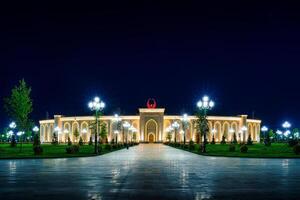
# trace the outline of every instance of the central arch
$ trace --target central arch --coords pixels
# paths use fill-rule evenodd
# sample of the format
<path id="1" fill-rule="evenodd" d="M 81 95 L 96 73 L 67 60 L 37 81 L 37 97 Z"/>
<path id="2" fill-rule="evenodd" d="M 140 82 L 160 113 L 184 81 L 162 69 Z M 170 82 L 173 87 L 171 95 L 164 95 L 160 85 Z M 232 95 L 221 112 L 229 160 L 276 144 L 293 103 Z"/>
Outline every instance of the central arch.
<path id="1" fill-rule="evenodd" d="M 151 141 L 153 138 L 153 141 L 150 142 L 156 142 L 156 138 L 158 138 L 158 123 L 153 119 L 151 119 L 147 121 L 145 125 L 145 138 L 149 139 L 148 140 L 149 143 L 151 138 Z"/>

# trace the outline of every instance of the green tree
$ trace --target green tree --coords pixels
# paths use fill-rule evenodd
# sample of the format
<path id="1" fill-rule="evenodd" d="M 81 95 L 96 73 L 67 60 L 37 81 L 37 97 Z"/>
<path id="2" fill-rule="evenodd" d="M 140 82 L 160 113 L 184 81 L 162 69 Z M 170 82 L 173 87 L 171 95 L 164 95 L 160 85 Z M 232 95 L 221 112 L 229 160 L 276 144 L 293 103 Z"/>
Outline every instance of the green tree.
<path id="1" fill-rule="evenodd" d="M 247 145 L 252 145 L 253 143 L 251 136 L 251 134 L 249 134 L 248 137 L 247 141 Z"/>
<path id="2" fill-rule="evenodd" d="M 106 141 L 107 133 L 107 128 L 106 123 L 101 123 L 100 126 L 100 133 L 99 134 L 101 143 L 104 143 L 105 139 Z"/>
<path id="3" fill-rule="evenodd" d="M 19 85 L 15 86 L 11 91 L 11 95 L 10 96 L 5 98 L 4 101 L 4 108 L 7 113 L 12 120 L 14 120 L 17 126 L 18 130 L 26 132 L 29 132 L 33 124 L 31 118 L 30 120 L 30 115 L 33 110 L 33 105 L 32 100 L 30 96 L 31 92 L 31 88 L 27 85 L 24 79 L 23 79 L 19 81 Z M 20 140 L 21 142 L 20 151 L 22 151 L 22 147 L 23 137 L 25 136 L 21 136 Z"/>
<path id="4" fill-rule="evenodd" d="M 82 137 L 80 137 L 78 145 L 79 144 L 81 146 L 83 146 L 83 141 Z"/>
<path id="5" fill-rule="evenodd" d="M 233 138 L 233 144 L 237 144 L 238 142 L 237 141 L 237 137 L 235 132 L 234 131 Z"/>
<path id="6" fill-rule="evenodd" d="M 298 128 L 294 128 L 292 131 L 292 136 L 294 140 L 295 136 L 297 139 L 299 136 L 299 129 Z"/>
<path id="7" fill-rule="evenodd" d="M 79 136 L 80 135 L 78 129 L 76 127 L 73 134 L 75 136 L 76 142 L 77 140 L 77 139 Z"/>
<path id="8" fill-rule="evenodd" d="M 203 112 L 200 112 L 202 111 L 197 112 L 197 116 L 196 125 L 197 131 L 199 135 L 199 138 L 202 138 L 203 135 L 204 137 L 203 147 L 198 149 L 201 150 L 202 150 L 203 153 L 206 153 L 206 144 L 207 142 L 206 137 L 207 133 L 209 130 L 208 121 L 206 117 L 206 111 L 205 108 Z M 201 142 L 201 139 L 200 140 Z"/>
<path id="9" fill-rule="evenodd" d="M 225 134 L 222 136 L 221 144 L 226 144 L 226 140 L 224 139 L 226 139 Z"/>

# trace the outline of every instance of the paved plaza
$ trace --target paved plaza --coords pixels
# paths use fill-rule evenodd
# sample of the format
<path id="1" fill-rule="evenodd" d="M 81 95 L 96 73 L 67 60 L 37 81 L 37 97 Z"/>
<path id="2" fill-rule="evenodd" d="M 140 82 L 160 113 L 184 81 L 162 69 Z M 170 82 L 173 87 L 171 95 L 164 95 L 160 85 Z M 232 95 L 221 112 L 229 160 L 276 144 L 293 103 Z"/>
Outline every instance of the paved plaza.
<path id="1" fill-rule="evenodd" d="M 122 150 L 97 157 L 58 159 L 0 160 L 0 197 L 4 199 L 123 199 L 271 199 L 300 199 L 300 159 L 258 159 L 236 158 L 208 157 L 201 156 L 159 144 L 143 144 L 126 150 Z"/>

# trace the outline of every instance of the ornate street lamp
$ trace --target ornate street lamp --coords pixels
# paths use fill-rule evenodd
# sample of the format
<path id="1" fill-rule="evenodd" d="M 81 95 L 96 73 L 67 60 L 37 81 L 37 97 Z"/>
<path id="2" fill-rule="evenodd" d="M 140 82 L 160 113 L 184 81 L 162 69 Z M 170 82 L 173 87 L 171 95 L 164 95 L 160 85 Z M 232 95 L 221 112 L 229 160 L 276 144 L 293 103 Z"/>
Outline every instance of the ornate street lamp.
<path id="1" fill-rule="evenodd" d="M 285 121 L 282 125 L 282 126 L 285 130 L 284 136 L 287 137 L 289 136 L 291 132 L 290 133 L 289 129 L 291 126 L 291 124 L 287 121 Z"/>
<path id="2" fill-rule="evenodd" d="M 180 124 L 176 121 L 174 122 L 173 122 L 171 126 L 172 126 L 173 130 L 174 130 L 175 138 L 174 142 L 176 143 L 177 141 L 176 140 L 177 134 L 178 128 L 179 130 Z"/>
<path id="3" fill-rule="evenodd" d="M 173 137 L 171 136 L 174 129 L 173 128 L 171 125 L 170 126 L 166 128 L 166 131 L 168 133 L 168 138 L 170 143 L 171 142 L 171 138 Z M 169 135 L 170 134 L 170 135 Z M 170 136 L 170 137 L 169 136 Z"/>
<path id="4" fill-rule="evenodd" d="M 36 126 L 31 130 L 34 132 L 37 134 L 37 133 L 39 130 L 40 129 Z"/>
<path id="5" fill-rule="evenodd" d="M 101 113 L 102 111 L 105 107 L 105 103 L 102 101 L 101 101 L 99 97 L 95 97 L 93 101 L 89 102 L 88 106 L 90 109 L 90 110 L 95 112 L 96 122 L 96 126 L 95 143 L 95 151 L 94 149 L 95 154 L 98 154 L 98 128 L 100 120 Z"/>
<path id="6" fill-rule="evenodd" d="M 207 114 L 208 110 L 211 110 L 214 106 L 214 102 L 211 100 L 210 100 L 208 96 L 205 96 L 201 99 L 203 100 L 198 101 L 197 106 L 200 111 L 203 111 L 203 116 L 205 121 L 207 121 Z M 202 153 L 206 153 L 206 130 L 201 130 L 203 131 L 204 139 L 203 145 L 202 148 Z"/>
<path id="7" fill-rule="evenodd" d="M 186 144 L 186 132 L 189 127 L 189 122 L 188 115 L 186 114 L 184 114 L 181 119 L 182 123 L 183 134 L 184 136 L 184 144 Z"/>
<path id="8" fill-rule="evenodd" d="M 114 130 L 114 135 L 116 139 L 115 140 L 117 145 L 118 141 L 118 134 L 119 134 L 122 127 L 122 121 L 121 116 L 120 118 L 118 114 L 115 114 L 114 117 L 113 122 L 115 123 Z"/>
<path id="9" fill-rule="evenodd" d="M 126 146 L 128 150 L 128 134 L 129 130 L 128 132 L 130 126 L 131 126 L 129 122 L 125 121 L 122 126 L 123 126 L 123 135 L 124 137 L 124 132 L 126 129 Z M 124 143 L 124 139 L 123 137 L 123 141 Z"/>
<path id="10" fill-rule="evenodd" d="M 261 128 L 262 133 L 263 131 L 264 138 L 263 139 L 267 138 L 266 137 L 266 132 L 268 131 L 268 127 L 264 126 Z"/>
<path id="11" fill-rule="evenodd" d="M 9 126 L 11 129 L 15 129 L 16 127 L 16 123 L 15 122 L 11 122 L 9 125 Z"/>

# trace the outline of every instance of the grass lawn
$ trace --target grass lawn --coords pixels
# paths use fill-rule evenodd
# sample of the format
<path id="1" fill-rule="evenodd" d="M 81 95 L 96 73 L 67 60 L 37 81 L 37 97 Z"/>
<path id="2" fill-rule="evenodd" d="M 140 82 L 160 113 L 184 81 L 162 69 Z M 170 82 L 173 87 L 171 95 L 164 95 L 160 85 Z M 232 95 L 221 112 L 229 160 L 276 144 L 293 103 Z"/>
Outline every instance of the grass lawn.
<path id="1" fill-rule="evenodd" d="M 229 144 L 217 144 L 213 145 L 209 144 L 207 146 L 207 153 L 203 155 L 211 156 L 215 156 L 236 157 L 243 157 L 264 158 L 300 158 L 300 155 L 296 155 L 293 151 L 293 148 L 284 143 L 272 143 L 271 147 L 267 147 L 263 144 L 259 144 L 247 145 L 248 149 L 248 153 L 241 153 L 240 150 L 240 145 L 236 145 L 236 151 L 234 152 L 229 152 Z M 194 151 L 192 152 L 196 153 L 199 152 L 199 145 L 194 145 L 196 146 Z"/>
<path id="2" fill-rule="evenodd" d="M 68 154 L 66 153 L 66 149 L 67 145 L 65 144 L 56 145 L 46 144 L 42 144 L 43 152 L 41 155 L 34 155 L 32 144 L 23 144 L 22 152 L 20 152 L 20 144 L 18 144 L 18 146 L 14 148 L 10 147 L 10 144 L 0 144 L 0 159 L 7 158 L 54 158 L 77 157 L 90 156 L 94 156 L 94 146 L 84 145 L 80 147 L 79 153 L 73 154 Z M 105 150 L 104 147 L 101 154 L 103 154 L 111 152 L 112 151 Z"/>

